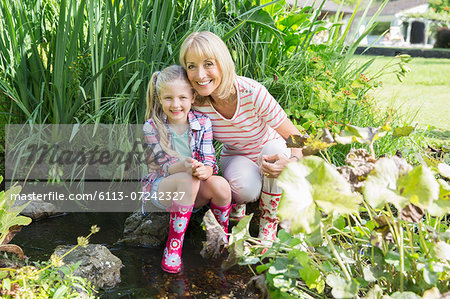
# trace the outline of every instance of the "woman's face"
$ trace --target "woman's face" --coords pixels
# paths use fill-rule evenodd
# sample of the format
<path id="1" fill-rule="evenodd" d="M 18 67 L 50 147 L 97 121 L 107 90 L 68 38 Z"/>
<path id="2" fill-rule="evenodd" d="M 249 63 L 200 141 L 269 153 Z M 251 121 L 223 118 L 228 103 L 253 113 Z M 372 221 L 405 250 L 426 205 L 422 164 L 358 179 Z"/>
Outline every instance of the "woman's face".
<path id="1" fill-rule="evenodd" d="M 217 88 L 219 87 L 222 80 L 222 72 L 218 63 L 215 59 L 206 57 L 188 50 L 185 57 L 186 61 L 186 68 L 188 77 L 193 87 L 199 95 L 204 96 L 214 96 L 217 92 Z"/>

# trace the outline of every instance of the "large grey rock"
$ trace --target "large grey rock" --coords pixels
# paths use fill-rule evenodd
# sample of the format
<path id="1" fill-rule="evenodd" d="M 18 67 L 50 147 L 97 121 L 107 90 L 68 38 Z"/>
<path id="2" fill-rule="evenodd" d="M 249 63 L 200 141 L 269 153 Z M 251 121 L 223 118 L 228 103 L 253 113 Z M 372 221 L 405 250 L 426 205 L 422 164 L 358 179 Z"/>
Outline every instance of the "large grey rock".
<path id="1" fill-rule="evenodd" d="M 120 276 L 120 269 L 123 265 L 121 260 L 115 256 L 104 246 L 97 244 L 89 244 L 86 248 L 78 247 L 64 258 L 63 261 L 67 265 L 76 263 L 81 261 L 80 266 L 75 270 L 74 275 L 85 278 L 93 283 L 96 287 L 103 288 L 113 288 L 121 281 Z M 74 246 L 69 245 L 65 245 L 63 246 L 58 246 L 55 250 L 54 254 L 61 256 Z"/>
<path id="2" fill-rule="evenodd" d="M 124 227 L 124 238 L 118 241 L 127 245 L 136 246 L 149 246 L 151 247 L 160 246 L 166 242 L 168 236 L 169 218 L 169 213 L 159 213 L 151 212 L 144 215 L 140 212 L 135 212 L 126 219 Z"/>
<path id="3" fill-rule="evenodd" d="M 21 215 L 23 215 L 31 218 L 34 220 L 38 220 L 54 216 L 63 215 L 64 213 L 57 211 L 54 205 L 51 203 L 39 200 L 34 200 L 29 203 L 21 213 Z"/>

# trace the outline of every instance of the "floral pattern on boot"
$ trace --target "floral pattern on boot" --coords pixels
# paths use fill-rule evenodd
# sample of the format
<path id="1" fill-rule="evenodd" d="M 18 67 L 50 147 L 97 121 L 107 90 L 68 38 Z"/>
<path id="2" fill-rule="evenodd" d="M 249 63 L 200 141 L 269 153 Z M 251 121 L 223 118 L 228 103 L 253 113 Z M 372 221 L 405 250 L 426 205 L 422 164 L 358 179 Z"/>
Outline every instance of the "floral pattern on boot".
<path id="1" fill-rule="evenodd" d="M 192 211 L 193 206 L 188 207 L 176 205 L 174 203 L 171 213 L 170 211 L 169 232 L 169 236 L 164 250 L 163 257 L 161 263 L 161 268 L 165 271 L 171 273 L 176 273 L 180 272 L 182 265 L 181 255 L 182 251 L 183 242 L 185 234 Z"/>
<path id="2" fill-rule="evenodd" d="M 269 193 L 262 191 L 260 201 L 260 209 L 261 213 L 260 220 L 259 233 L 258 238 L 269 241 L 273 242 L 276 238 L 278 225 L 279 220 L 277 216 L 277 212 L 281 194 L 275 194 Z"/>
<path id="3" fill-rule="evenodd" d="M 246 205 L 245 203 L 241 204 L 233 203 L 231 206 L 231 211 L 229 215 L 230 218 L 234 220 L 241 220 L 246 214 Z"/>

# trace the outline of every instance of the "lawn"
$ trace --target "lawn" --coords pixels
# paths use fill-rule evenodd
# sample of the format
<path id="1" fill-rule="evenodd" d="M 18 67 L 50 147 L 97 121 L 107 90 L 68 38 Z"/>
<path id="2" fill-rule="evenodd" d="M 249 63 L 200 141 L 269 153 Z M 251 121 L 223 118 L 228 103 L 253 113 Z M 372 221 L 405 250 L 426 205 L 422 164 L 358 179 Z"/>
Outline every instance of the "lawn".
<path id="1" fill-rule="evenodd" d="M 382 109 L 386 109 L 395 108 L 402 116 L 406 123 L 417 124 L 418 128 L 426 129 L 429 125 L 432 126 L 443 135 L 444 139 L 450 139 L 450 59 L 422 58 L 413 58 L 408 64 L 411 71 L 401 84 L 394 74 L 388 74 L 380 78 L 384 85 L 372 92 Z M 378 57 L 367 71 L 367 74 L 374 74 L 390 61 L 393 57 Z M 374 57 L 361 56 L 355 59 L 359 63 Z M 390 70 L 395 70 L 397 67 Z"/>

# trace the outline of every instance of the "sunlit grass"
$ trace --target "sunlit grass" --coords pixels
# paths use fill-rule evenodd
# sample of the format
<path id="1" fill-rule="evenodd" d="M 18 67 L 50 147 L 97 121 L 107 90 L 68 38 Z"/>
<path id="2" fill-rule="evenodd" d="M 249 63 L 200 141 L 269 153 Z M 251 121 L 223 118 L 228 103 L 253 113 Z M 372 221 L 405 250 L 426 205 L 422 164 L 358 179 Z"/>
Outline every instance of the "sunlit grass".
<path id="1" fill-rule="evenodd" d="M 407 123 L 417 124 L 418 128 L 428 128 L 428 126 L 432 126 L 441 131 L 446 132 L 447 138 L 445 139 L 450 139 L 449 133 L 450 127 L 450 59 L 422 58 L 414 58 L 408 64 L 411 71 L 407 76 L 403 83 L 399 82 L 394 74 L 388 74 L 380 78 L 383 82 L 383 87 L 379 88 L 372 93 L 382 109 L 389 109 L 393 108 L 401 114 Z M 375 73 L 385 65 L 392 57 L 378 57 L 366 72 L 370 75 Z M 356 58 L 356 61 L 361 63 L 373 57 L 364 56 Z"/>

